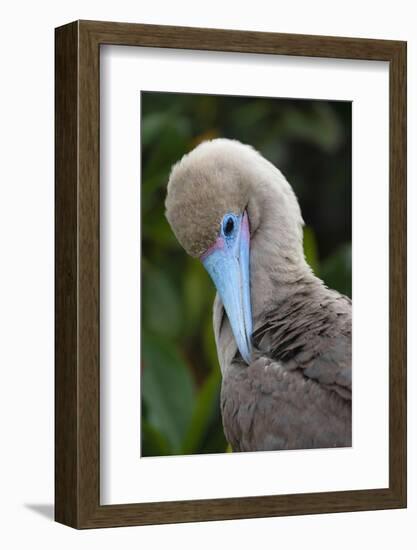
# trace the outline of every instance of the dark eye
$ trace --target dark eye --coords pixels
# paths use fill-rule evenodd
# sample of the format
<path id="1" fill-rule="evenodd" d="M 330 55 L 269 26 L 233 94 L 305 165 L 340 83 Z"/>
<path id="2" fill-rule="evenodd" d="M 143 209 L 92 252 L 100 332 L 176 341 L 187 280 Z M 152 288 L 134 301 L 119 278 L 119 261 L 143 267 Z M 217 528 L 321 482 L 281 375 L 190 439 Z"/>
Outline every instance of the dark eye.
<path id="1" fill-rule="evenodd" d="M 224 227 L 224 232 L 225 236 L 230 236 L 232 233 L 234 229 L 234 221 L 232 217 L 229 217 L 226 221 Z"/>

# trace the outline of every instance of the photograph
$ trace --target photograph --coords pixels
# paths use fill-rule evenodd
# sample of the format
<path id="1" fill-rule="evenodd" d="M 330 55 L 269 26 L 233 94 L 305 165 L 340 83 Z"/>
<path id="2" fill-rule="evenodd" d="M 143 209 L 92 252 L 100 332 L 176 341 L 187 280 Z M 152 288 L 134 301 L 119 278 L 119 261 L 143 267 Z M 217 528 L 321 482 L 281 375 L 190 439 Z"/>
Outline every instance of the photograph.
<path id="1" fill-rule="evenodd" d="M 141 90 L 141 185 L 140 202 L 141 236 L 141 366 L 141 457 L 352 447 L 352 101 L 177 93 Z"/>

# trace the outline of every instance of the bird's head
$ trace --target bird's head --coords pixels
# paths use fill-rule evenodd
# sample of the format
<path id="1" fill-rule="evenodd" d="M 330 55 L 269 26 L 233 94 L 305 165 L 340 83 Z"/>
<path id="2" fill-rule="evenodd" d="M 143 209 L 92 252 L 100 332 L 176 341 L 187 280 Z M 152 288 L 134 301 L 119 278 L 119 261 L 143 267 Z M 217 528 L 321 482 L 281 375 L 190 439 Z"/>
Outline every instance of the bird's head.
<path id="1" fill-rule="evenodd" d="M 286 238 L 286 246 L 293 238 L 299 245 L 302 220 L 297 201 L 287 182 L 283 179 L 282 189 L 278 185 L 270 197 L 270 183 L 279 172 L 251 147 L 229 139 L 216 139 L 201 144 L 175 164 L 169 178 L 166 202 L 166 216 L 177 239 L 189 255 L 200 259 L 214 282 L 227 314 L 237 346 L 244 360 L 249 364 L 251 356 L 252 315 L 250 285 L 250 246 L 251 236 L 262 227 L 263 218 L 271 207 L 267 200 L 276 199 L 274 192 L 279 190 L 280 204 L 274 215 L 282 222 L 280 231 Z M 298 221 L 295 229 L 288 219 L 293 209 Z M 273 240 L 279 242 L 280 235 L 272 235 Z"/>

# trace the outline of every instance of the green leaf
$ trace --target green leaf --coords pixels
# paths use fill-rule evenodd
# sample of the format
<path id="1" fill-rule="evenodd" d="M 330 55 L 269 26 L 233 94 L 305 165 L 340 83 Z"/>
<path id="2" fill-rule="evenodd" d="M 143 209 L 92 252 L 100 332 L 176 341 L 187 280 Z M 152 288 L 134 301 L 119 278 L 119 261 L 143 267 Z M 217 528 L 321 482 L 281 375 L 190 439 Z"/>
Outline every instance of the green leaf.
<path id="1" fill-rule="evenodd" d="M 162 112 L 154 112 L 143 116 L 142 119 L 141 128 L 142 146 L 146 146 L 156 140 L 163 130 L 167 120 L 166 114 Z"/>
<path id="2" fill-rule="evenodd" d="M 289 137 L 302 139 L 316 145 L 327 152 L 333 152 L 340 144 L 343 136 L 339 122 L 332 108 L 324 102 L 313 102 L 310 109 L 305 109 L 290 107 L 283 112 L 283 125 L 284 133 Z"/>
<path id="3" fill-rule="evenodd" d="M 352 293 L 352 257 L 351 244 L 347 243 L 338 248 L 338 249 L 333 255 L 322 262 L 321 272 L 321 276 L 326 285 L 350 297 Z"/>
<path id="4" fill-rule="evenodd" d="M 190 423 L 195 403 L 195 391 L 190 372 L 186 364 L 173 345 L 149 332 L 144 332 L 142 340 L 142 355 L 144 366 L 142 374 L 142 398 L 146 407 L 149 425 L 167 439 L 174 454 L 179 452 L 184 437 Z"/>
<path id="5" fill-rule="evenodd" d="M 245 103 L 239 107 L 231 110 L 231 119 L 232 119 L 236 129 L 242 131 L 255 128 L 264 119 L 268 117 L 268 105 L 264 101 L 260 100 L 260 101 Z"/>
<path id="6" fill-rule="evenodd" d="M 179 246 L 178 242 L 163 213 L 163 208 L 159 209 L 155 208 L 152 210 L 152 214 L 147 214 L 143 215 L 142 222 L 142 239 L 150 241 L 155 249 L 160 247 L 164 249 L 178 248 Z"/>
<path id="7" fill-rule="evenodd" d="M 184 440 L 181 454 L 191 454 L 199 452 L 200 449 L 209 427 L 218 410 L 221 381 L 220 369 L 214 369 L 206 380 L 198 395 L 197 403 L 192 418 L 191 423 Z"/>
<path id="8" fill-rule="evenodd" d="M 310 266 L 315 274 L 318 275 L 319 271 L 318 249 L 316 240 L 314 232 L 312 228 L 304 225 L 303 236 L 304 253 L 307 262 Z"/>
<path id="9" fill-rule="evenodd" d="M 201 262 L 198 261 L 193 258 L 188 257 L 186 271 L 183 278 L 184 290 L 184 313 L 186 317 L 186 322 L 185 324 L 187 332 L 192 334 L 202 330 L 202 325 L 207 311 L 212 311 L 212 305 L 215 293 L 214 287 L 210 279 Z"/>
<path id="10" fill-rule="evenodd" d="M 213 320 L 212 311 L 210 310 L 207 315 L 205 321 L 203 339 L 204 337 L 204 346 L 205 356 L 210 367 L 218 370 L 219 364 L 216 345 L 215 340 L 213 326 Z"/>
<path id="11" fill-rule="evenodd" d="M 150 144 L 148 148 L 148 154 L 143 157 L 143 164 L 142 168 L 143 174 L 143 181 L 146 181 L 157 174 L 168 174 L 173 163 L 178 161 L 187 150 L 187 146 L 191 135 L 191 130 L 189 121 L 184 117 L 177 117 L 166 114 L 164 121 L 155 133 L 155 142 Z M 167 179 L 163 178 L 158 180 L 160 185 L 166 185 Z"/>
<path id="12" fill-rule="evenodd" d="M 145 327 L 155 333 L 168 337 L 173 338 L 180 332 L 182 323 L 181 306 L 178 289 L 176 289 L 171 278 L 161 270 L 160 270 L 148 263 L 143 266 L 142 291 L 142 320 Z"/>
<path id="13" fill-rule="evenodd" d="M 142 450 L 141 454 L 143 457 L 152 456 L 165 456 L 173 454 L 171 446 L 165 436 L 159 431 L 152 426 L 142 417 L 141 426 Z"/>
<path id="14" fill-rule="evenodd" d="M 161 202 L 161 195 L 165 195 L 165 189 L 168 181 L 169 173 L 169 166 L 162 166 L 162 169 L 142 178 L 141 195 L 141 209 L 144 214 L 150 214 L 155 209 L 163 205 L 163 198 Z"/>

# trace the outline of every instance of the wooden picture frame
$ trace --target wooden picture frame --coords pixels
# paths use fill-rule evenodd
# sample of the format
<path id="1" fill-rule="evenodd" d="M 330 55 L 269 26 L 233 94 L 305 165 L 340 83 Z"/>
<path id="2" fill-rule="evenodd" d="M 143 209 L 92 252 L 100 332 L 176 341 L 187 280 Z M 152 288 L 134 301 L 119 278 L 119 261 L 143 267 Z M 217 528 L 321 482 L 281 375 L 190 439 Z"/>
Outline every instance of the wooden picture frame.
<path id="1" fill-rule="evenodd" d="M 221 30 L 87 21 L 77 21 L 56 29 L 56 104 L 56 264 L 55 459 L 55 521 L 77 528 L 90 528 L 321 513 L 399 508 L 406 507 L 406 42 L 394 41 Z M 106 44 L 281 55 L 389 61 L 390 108 L 389 153 L 389 404 L 389 488 L 317 493 L 115 505 L 101 505 L 99 496 L 100 478 L 99 455 L 100 435 L 99 274 L 99 66 L 100 46 Z"/>

